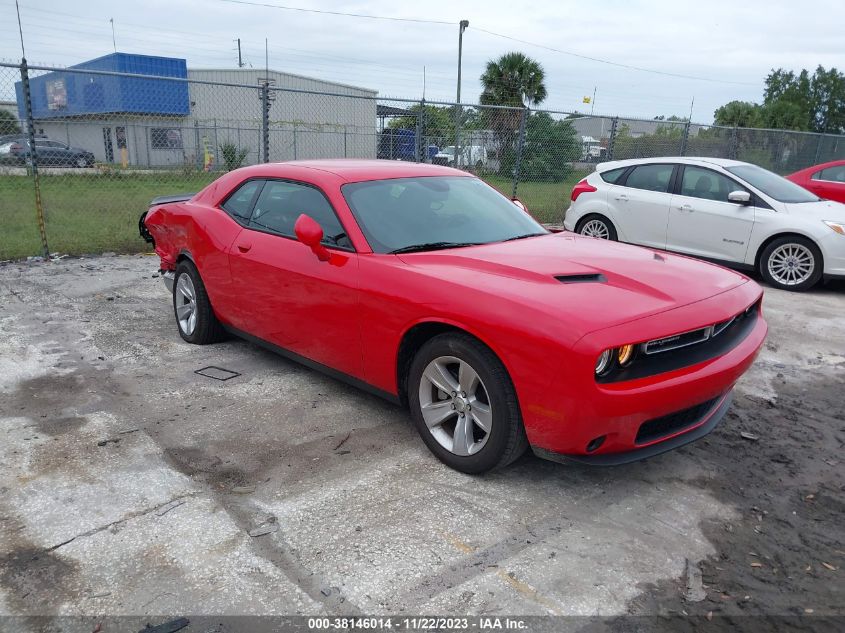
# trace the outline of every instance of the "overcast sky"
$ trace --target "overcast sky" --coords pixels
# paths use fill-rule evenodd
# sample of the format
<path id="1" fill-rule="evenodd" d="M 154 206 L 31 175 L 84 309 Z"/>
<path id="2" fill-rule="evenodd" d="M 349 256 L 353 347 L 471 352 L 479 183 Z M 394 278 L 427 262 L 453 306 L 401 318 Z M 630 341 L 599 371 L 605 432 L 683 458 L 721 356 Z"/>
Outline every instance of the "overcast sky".
<path id="1" fill-rule="evenodd" d="M 811 8 L 793 0 L 673 0 L 559 0 L 547 3 L 494 0 L 403 2 L 395 0 L 254 0 L 256 4 L 277 5 L 393 17 L 445 21 L 451 24 L 414 23 L 317 14 L 240 4 L 224 0 L 86 0 L 69 3 L 64 0 L 19 0 L 29 63 L 72 65 L 113 51 L 110 18 L 114 18 L 117 49 L 124 52 L 183 57 L 194 68 L 237 67 L 236 38 L 241 37 L 245 61 L 257 67 L 264 67 L 264 39 L 268 37 L 270 68 L 376 89 L 382 96 L 421 97 L 425 66 L 427 99 L 455 100 L 458 21 L 465 18 L 471 23 L 464 36 L 463 102 L 475 102 L 480 91 L 479 77 L 487 60 L 516 49 L 536 59 L 544 66 L 548 96 L 542 107 L 566 111 L 590 111 L 581 99 L 596 90 L 595 112 L 652 118 L 657 115 L 688 115 L 694 98 L 693 121 L 709 123 L 717 106 L 734 99 L 762 100 L 763 79 L 771 68 L 845 67 L 843 0 L 815 0 Z M 13 0 L 0 0 L 0 60 L 17 62 L 21 56 Z M 479 28 L 564 51 L 667 73 L 699 77 L 690 79 L 628 69 L 493 36 Z M 0 81 L 9 82 L 13 74 L 0 71 Z"/>

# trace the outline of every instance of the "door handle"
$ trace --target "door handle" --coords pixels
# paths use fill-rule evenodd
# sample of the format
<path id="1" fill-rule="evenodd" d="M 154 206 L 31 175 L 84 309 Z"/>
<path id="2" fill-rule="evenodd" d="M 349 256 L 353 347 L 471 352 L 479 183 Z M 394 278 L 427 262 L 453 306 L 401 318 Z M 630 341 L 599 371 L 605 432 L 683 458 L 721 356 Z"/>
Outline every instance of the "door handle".
<path id="1" fill-rule="evenodd" d="M 691 205 L 687 204 L 686 204 L 679 206 L 678 209 L 683 212 L 693 212 L 694 210 Z"/>
<path id="2" fill-rule="evenodd" d="M 615 199 L 619 201 L 628 201 L 628 196 L 625 194 L 621 194 L 615 197 Z"/>
<path id="3" fill-rule="evenodd" d="M 242 253 L 246 253 L 252 248 L 252 244 L 248 242 L 242 242 L 237 244 L 237 249 Z"/>

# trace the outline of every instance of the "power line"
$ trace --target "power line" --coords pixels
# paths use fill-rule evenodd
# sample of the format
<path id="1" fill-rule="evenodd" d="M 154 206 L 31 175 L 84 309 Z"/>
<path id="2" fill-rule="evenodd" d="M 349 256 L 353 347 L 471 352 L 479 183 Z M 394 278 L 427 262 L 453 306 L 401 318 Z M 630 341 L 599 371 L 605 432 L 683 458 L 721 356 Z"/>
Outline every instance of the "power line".
<path id="1" fill-rule="evenodd" d="M 502 34 L 475 26 L 473 30 L 479 31 L 497 37 L 540 48 L 554 52 L 612 66 L 633 70 L 677 78 L 728 84 L 750 86 L 757 86 L 757 84 L 697 76 L 676 73 L 632 65 L 594 57 L 560 49 Z"/>
<path id="2" fill-rule="evenodd" d="M 276 9 L 309 13 L 379 20 L 418 23 L 448 25 L 454 25 L 455 22 L 441 20 L 437 20 L 414 18 L 405 18 L 367 14 L 351 13 L 346 12 L 312 9 L 272 4 L 246 0 L 221 0 L 219 1 L 235 4 L 255 6 Z"/>
<path id="3" fill-rule="evenodd" d="M 473 25 L 473 30 L 485 33 L 489 35 L 532 46 L 554 52 L 586 60 L 622 68 L 664 76 L 715 83 L 750 86 L 758 86 L 756 84 L 676 73 L 622 63 L 564 50 L 495 32 Z M 251 0 L 219 0 L 223 2 L 268 8 L 347 17 L 444 25 L 454 26 L 457 22 L 451 21 L 395 17 L 301 8 L 258 2 Z"/>

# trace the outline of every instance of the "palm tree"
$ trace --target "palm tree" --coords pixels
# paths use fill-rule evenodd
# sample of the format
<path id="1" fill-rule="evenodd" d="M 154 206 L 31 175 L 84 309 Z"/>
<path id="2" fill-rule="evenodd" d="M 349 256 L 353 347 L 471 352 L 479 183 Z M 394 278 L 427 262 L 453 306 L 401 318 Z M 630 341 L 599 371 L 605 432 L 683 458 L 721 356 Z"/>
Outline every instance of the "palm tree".
<path id="1" fill-rule="evenodd" d="M 488 105 L 502 105 L 525 108 L 538 105 L 546 98 L 547 92 L 544 82 L 544 72 L 542 66 L 536 61 L 519 52 L 513 52 L 502 55 L 499 59 L 489 61 L 480 79 L 483 86 L 480 103 Z"/>

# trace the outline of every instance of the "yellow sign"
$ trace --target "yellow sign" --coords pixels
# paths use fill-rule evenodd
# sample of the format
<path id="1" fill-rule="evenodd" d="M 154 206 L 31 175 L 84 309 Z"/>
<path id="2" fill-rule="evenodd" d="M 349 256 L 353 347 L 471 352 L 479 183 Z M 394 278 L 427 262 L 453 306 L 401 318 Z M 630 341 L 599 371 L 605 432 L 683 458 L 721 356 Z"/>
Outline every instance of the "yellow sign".
<path id="1" fill-rule="evenodd" d="M 587 96 L 584 96 L 583 99 L 583 103 L 588 104 L 591 102 L 591 97 Z"/>

